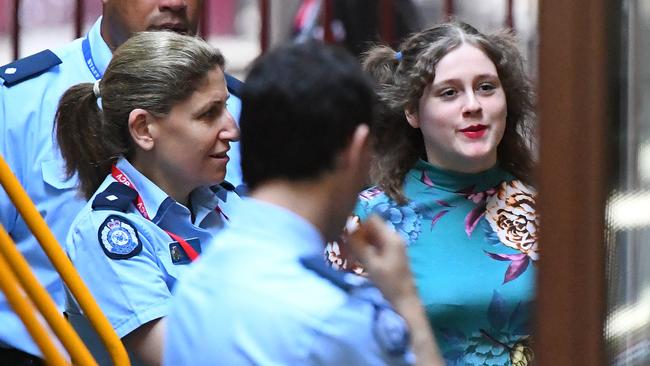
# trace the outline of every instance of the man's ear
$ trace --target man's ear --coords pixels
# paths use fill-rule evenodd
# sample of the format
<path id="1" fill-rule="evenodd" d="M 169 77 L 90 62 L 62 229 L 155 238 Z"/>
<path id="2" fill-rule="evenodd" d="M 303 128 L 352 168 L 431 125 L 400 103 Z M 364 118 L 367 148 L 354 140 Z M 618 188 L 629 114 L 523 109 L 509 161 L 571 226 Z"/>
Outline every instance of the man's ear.
<path id="1" fill-rule="evenodd" d="M 135 144 L 145 151 L 151 150 L 154 146 L 154 139 L 156 131 L 155 118 L 148 112 L 146 110 L 137 108 L 131 111 L 129 115 L 128 124 L 129 132 Z"/>
<path id="2" fill-rule="evenodd" d="M 419 128 L 419 118 L 418 111 L 412 106 L 408 106 L 408 107 L 404 109 L 405 116 L 410 126 L 414 128 Z"/>
<path id="3" fill-rule="evenodd" d="M 342 167 L 354 169 L 354 170 L 363 169 L 367 165 L 370 158 L 371 149 L 370 142 L 369 126 L 366 124 L 359 124 L 356 128 L 347 147 L 342 150 L 339 161 Z"/>

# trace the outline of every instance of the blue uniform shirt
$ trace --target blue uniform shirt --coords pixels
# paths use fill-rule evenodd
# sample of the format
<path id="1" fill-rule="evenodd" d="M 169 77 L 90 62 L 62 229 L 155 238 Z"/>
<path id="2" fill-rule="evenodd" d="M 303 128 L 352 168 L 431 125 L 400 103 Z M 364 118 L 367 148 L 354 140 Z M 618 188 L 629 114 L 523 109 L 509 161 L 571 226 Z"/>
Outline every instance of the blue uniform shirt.
<path id="1" fill-rule="evenodd" d="M 62 62 L 38 76 L 10 86 L 0 86 L 0 152 L 22 184 L 58 240 L 63 243 L 71 222 L 84 203 L 77 195 L 75 189 L 76 179 L 65 180 L 63 172 L 63 164 L 58 152 L 53 132 L 53 120 L 60 96 L 71 86 L 78 83 L 95 81 L 94 77 L 86 65 L 82 51 L 82 39 L 78 39 L 54 52 Z M 4 190 L 0 190 L 0 219 L 21 252 L 26 258 L 38 278 L 62 309 L 64 302 L 64 290 L 61 282 L 46 256 L 7 196 Z M 0 294 L 0 344 L 21 349 L 32 354 L 41 354 L 20 321 L 13 313 L 4 296 Z M 98 20 L 87 35 L 97 69 L 105 69 L 111 57 L 111 52 L 100 36 L 100 21 Z M 22 62 L 17 61 L 17 72 L 21 72 Z M 0 78 L 6 77 L 6 69 Z"/>
<path id="2" fill-rule="evenodd" d="M 185 239 L 198 253 L 204 250 L 216 232 L 222 229 L 232 209 L 240 200 L 236 194 L 219 186 L 198 188 L 191 193 L 190 199 L 194 221 L 188 208 L 176 202 L 137 170 L 126 159 L 119 159 L 117 166 L 135 186 L 151 219 L 145 218 L 133 203 L 136 193 L 109 175 L 72 223 L 66 244 L 68 254 L 92 294 L 120 337 L 124 336 L 145 323 L 167 315 L 171 290 L 190 262 L 185 251 L 166 231 Z M 78 310 L 71 303 L 69 311 Z"/>
<path id="3" fill-rule="evenodd" d="M 83 82 L 94 82 L 95 76 L 88 66 L 82 45 L 85 38 L 80 38 L 53 52 L 62 62 L 39 66 L 48 67 L 39 75 L 26 75 L 25 80 L 10 84 L 4 81 L 39 63 L 32 58 L 17 61 L 0 72 L 0 106 L 0 152 L 31 198 L 60 243 L 64 242 L 71 222 L 85 203 L 75 191 L 76 178 L 64 179 L 63 162 L 59 154 L 53 131 L 54 116 L 60 97 L 70 86 Z M 20 251 L 26 258 L 38 278 L 62 309 L 65 297 L 62 283 L 46 256 L 9 199 L 4 190 L 0 188 L 0 222 L 9 233 Z M 41 353 L 20 321 L 13 313 L 4 296 L 0 292 L 0 346 L 14 347 L 36 355 Z M 92 26 L 87 36 L 89 54 L 97 74 L 103 74 L 112 56 L 110 49 L 101 37 L 100 30 L 101 17 Z M 226 179 L 235 186 L 241 184 L 238 143 L 232 143 Z M 228 109 L 237 121 L 241 102 L 234 94 L 228 101 Z"/>
<path id="4" fill-rule="evenodd" d="M 216 236 L 211 247 L 176 287 L 171 311 L 167 318 L 164 363 L 168 365 L 211 365 L 217 363 L 227 365 L 396 365 L 411 364 L 415 359 L 408 344 L 408 333 L 404 321 L 390 307 L 377 290 L 360 277 L 326 268 L 322 254 L 324 245 L 323 238 L 314 226 L 295 214 L 283 208 L 245 197 L 235 210 L 230 226 Z"/>

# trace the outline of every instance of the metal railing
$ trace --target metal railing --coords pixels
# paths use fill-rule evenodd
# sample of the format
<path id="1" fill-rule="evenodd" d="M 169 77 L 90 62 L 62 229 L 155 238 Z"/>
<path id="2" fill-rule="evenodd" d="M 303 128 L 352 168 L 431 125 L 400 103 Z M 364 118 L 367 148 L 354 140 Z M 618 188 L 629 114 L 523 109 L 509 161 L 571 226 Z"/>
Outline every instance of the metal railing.
<path id="1" fill-rule="evenodd" d="M 70 356 L 74 365 L 98 365 L 77 334 L 58 309 L 55 303 L 34 275 L 26 261 L 5 229 L 0 224 L 0 288 L 5 294 L 13 309 L 23 322 L 44 356 L 47 362 L 54 365 L 59 365 L 68 363 L 55 344 L 51 335 L 39 319 L 34 306 L 36 307 Z M 0 155 L 0 183 L 38 241 L 48 257 L 104 344 L 115 365 L 131 365 L 123 344 L 84 283 L 27 194 L 14 175 L 4 159 Z"/>

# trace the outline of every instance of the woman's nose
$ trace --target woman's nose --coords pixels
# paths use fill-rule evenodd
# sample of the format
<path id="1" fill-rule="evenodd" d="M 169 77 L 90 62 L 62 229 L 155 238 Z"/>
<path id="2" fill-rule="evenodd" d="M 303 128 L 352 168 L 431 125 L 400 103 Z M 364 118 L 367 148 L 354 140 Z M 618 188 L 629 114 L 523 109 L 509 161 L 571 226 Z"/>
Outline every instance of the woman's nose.
<path id="1" fill-rule="evenodd" d="M 465 103 L 463 107 L 463 114 L 474 114 L 481 111 L 482 107 L 480 102 L 475 94 L 476 93 L 470 92 L 472 93 L 467 93 L 467 98 L 465 99 Z"/>
<path id="2" fill-rule="evenodd" d="M 226 109 L 224 117 L 225 124 L 219 134 L 219 138 L 223 140 L 238 141 L 240 136 L 240 132 L 238 127 L 232 115 Z"/>

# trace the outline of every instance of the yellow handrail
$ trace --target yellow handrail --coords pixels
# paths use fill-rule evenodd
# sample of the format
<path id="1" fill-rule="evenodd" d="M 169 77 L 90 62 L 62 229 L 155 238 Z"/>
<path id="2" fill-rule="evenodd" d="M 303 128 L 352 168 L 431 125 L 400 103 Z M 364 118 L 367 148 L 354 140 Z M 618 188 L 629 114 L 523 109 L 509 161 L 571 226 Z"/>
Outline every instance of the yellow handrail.
<path id="1" fill-rule="evenodd" d="M 0 256 L 9 266 L 18 279 L 23 288 L 29 297 L 46 320 L 56 335 L 69 353 L 74 363 L 78 365 L 85 365 L 96 366 L 97 364 L 90 352 L 69 323 L 66 320 L 49 294 L 41 284 L 31 270 L 28 263 L 18 250 L 13 241 L 2 225 L 0 225 Z"/>
<path id="2" fill-rule="evenodd" d="M 15 206 L 42 247 L 44 251 L 76 300 L 93 327 L 97 332 L 113 361 L 114 365 L 121 366 L 129 366 L 130 362 L 124 346 L 107 319 L 97 304 L 70 261 L 21 185 L 13 174 L 2 156 L 0 156 L 0 182 Z"/>
<path id="3" fill-rule="evenodd" d="M 43 325 L 38 319 L 34 307 L 30 301 L 24 297 L 16 278 L 9 267 L 6 259 L 0 254 L 0 289 L 5 295 L 9 304 L 24 324 L 37 345 L 41 351 L 48 364 L 53 365 L 65 365 L 69 363 L 57 348 L 49 336 L 48 332 Z M 4 247 L 6 243 L 2 240 Z M 5 233 L 4 228 L 0 225 Z"/>

